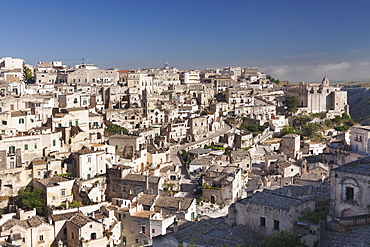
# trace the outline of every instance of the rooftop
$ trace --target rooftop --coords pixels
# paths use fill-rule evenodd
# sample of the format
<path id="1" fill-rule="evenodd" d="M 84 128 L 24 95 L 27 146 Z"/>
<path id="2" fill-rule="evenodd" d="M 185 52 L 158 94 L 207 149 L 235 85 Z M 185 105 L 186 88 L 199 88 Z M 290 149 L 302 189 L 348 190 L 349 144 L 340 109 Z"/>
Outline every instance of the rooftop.
<path id="1" fill-rule="evenodd" d="M 239 200 L 238 202 L 243 204 L 247 204 L 248 203 L 267 206 L 275 208 L 277 208 L 288 211 L 290 210 L 291 206 L 299 205 L 307 201 L 303 200 L 284 196 L 266 192 L 257 192 L 251 196 L 244 199 Z"/>

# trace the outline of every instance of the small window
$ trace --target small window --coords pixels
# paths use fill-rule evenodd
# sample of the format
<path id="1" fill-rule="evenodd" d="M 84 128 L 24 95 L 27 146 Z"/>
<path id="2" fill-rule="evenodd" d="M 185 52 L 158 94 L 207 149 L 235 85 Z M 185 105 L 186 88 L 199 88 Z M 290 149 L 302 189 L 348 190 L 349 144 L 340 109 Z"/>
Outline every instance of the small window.
<path id="1" fill-rule="evenodd" d="M 28 144 L 25 144 L 24 146 L 24 150 L 28 150 Z"/>
<path id="2" fill-rule="evenodd" d="M 154 234 L 155 233 L 155 229 L 152 229 L 152 233 Z"/>
<path id="3" fill-rule="evenodd" d="M 265 227 L 266 227 L 266 218 L 264 217 L 260 217 L 260 226 Z"/>
<path id="4" fill-rule="evenodd" d="M 279 230 L 279 221 L 275 220 L 274 221 L 274 228 L 275 230 Z"/>
<path id="5" fill-rule="evenodd" d="M 15 152 L 15 146 L 10 146 L 9 148 L 9 152 L 10 154 L 14 154 Z"/>
<path id="6" fill-rule="evenodd" d="M 56 140 L 53 140 L 52 143 L 53 146 L 56 146 Z"/>
<path id="7" fill-rule="evenodd" d="M 39 238 L 40 241 L 43 241 L 44 239 L 43 235 L 40 235 Z"/>
<path id="8" fill-rule="evenodd" d="M 353 201 L 354 199 L 354 188 L 350 187 L 346 187 L 346 200 L 349 201 Z"/>
<path id="9" fill-rule="evenodd" d="M 7 121 L 3 120 L 2 123 L 2 125 L 7 125 Z"/>
<path id="10" fill-rule="evenodd" d="M 63 189 L 61 191 L 61 196 L 64 196 L 62 197 L 66 196 L 66 191 L 67 190 Z"/>

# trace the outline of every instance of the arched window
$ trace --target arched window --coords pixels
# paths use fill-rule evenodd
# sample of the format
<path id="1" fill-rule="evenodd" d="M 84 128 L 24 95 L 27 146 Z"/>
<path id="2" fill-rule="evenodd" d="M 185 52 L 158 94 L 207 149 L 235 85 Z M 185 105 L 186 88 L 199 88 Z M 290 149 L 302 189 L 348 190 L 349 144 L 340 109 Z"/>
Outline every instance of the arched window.
<path id="1" fill-rule="evenodd" d="M 354 202 L 358 200 L 357 195 L 359 192 L 359 186 L 356 180 L 352 178 L 346 178 L 342 180 L 341 185 L 341 197 L 342 201 L 349 201 Z"/>
<path id="2" fill-rule="evenodd" d="M 19 119 L 19 124 L 24 124 L 24 119 L 22 118 Z"/>

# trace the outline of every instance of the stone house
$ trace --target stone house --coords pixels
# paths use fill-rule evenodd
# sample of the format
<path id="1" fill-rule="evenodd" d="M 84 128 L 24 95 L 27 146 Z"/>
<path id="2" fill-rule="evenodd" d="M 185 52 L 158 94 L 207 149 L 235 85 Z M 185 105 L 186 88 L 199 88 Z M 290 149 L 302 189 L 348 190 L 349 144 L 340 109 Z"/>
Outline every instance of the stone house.
<path id="1" fill-rule="evenodd" d="M 7 243 L 14 244 L 11 246 L 32 247 L 36 246 L 45 247 L 51 247 L 54 239 L 54 226 L 46 222 L 44 218 L 36 215 L 36 210 L 26 211 L 19 209 L 16 214 L 15 218 L 7 220 L 1 227 L 1 237 L 9 236 L 8 237 Z"/>
<path id="2" fill-rule="evenodd" d="M 292 230 L 298 221 L 298 218 L 302 213 L 311 212 L 315 209 L 315 201 L 311 199 L 299 199 L 268 192 L 257 192 L 249 197 L 237 201 L 229 207 L 229 212 L 227 220 L 230 225 L 235 224 L 242 224 L 255 231 L 264 234 L 270 234 L 280 230 Z"/>
<path id="3" fill-rule="evenodd" d="M 85 243 L 85 246 L 94 247 L 102 246 L 106 246 L 110 241 L 104 235 L 104 231 L 103 224 L 98 221 L 92 217 L 89 217 L 82 214 L 77 214 L 70 219 L 66 223 L 66 242 L 68 246 L 78 246 L 82 243 Z"/>
<path id="4" fill-rule="evenodd" d="M 75 182 L 73 179 L 69 179 L 58 176 L 48 178 L 37 180 L 39 179 L 32 179 L 32 187 L 37 187 L 41 189 L 44 195 L 47 200 L 47 205 L 54 207 L 60 206 L 62 203 L 71 202 L 73 201 L 73 197 L 72 188 Z"/>
<path id="5" fill-rule="evenodd" d="M 107 162 L 106 157 L 106 152 L 102 150 L 93 151 L 93 149 L 85 148 L 71 154 L 68 163 L 68 172 L 73 173 L 74 176 L 79 178 L 88 180 L 94 177 L 94 176 L 98 176 L 106 173 L 106 166 Z"/>
<path id="6" fill-rule="evenodd" d="M 250 152 L 243 150 L 234 150 L 236 151 L 232 151 L 230 157 L 230 162 L 232 165 L 233 166 L 241 168 L 244 172 L 246 171 L 251 172 L 252 170 L 252 158 Z"/>
<path id="7" fill-rule="evenodd" d="M 300 159 L 302 155 L 302 153 L 300 150 L 300 135 L 294 134 L 289 134 L 284 136 L 283 136 L 281 140 L 280 152 L 284 154 L 289 158 L 296 159 Z"/>
<path id="8" fill-rule="evenodd" d="M 240 130 L 240 132 L 239 133 L 235 133 L 234 142 L 234 146 L 238 148 L 245 148 L 250 147 L 253 143 L 253 133 L 247 130 Z"/>
<path id="9" fill-rule="evenodd" d="M 137 198 L 137 203 L 143 206 L 143 209 L 157 212 L 161 212 L 166 215 L 176 215 L 176 219 L 184 219 L 188 221 L 193 221 L 197 218 L 196 205 L 196 199 L 194 198 L 173 197 L 157 195 L 151 195 L 140 193 Z"/>
<path id="10" fill-rule="evenodd" d="M 277 172 L 285 178 L 285 177 L 289 177 L 300 176 L 301 174 L 301 167 L 297 165 L 290 162 L 278 162 L 277 168 Z"/>
<path id="11" fill-rule="evenodd" d="M 161 135 L 166 136 L 169 141 L 177 141 L 185 140 L 188 128 L 187 125 L 187 121 L 176 121 L 175 119 L 175 121 L 171 123 L 171 122 L 166 125 L 165 127 L 161 128 Z"/>
<path id="12" fill-rule="evenodd" d="M 162 189 L 164 181 L 163 178 L 154 176 L 148 176 L 137 174 L 131 174 L 128 169 L 124 169 L 124 167 L 120 166 L 116 166 L 107 170 L 107 177 L 106 184 L 107 182 L 106 193 L 107 199 L 110 200 L 113 198 L 118 198 L 131 199 L 137 195 L 141 192 L 143 192 L 147 194 L 158 195 Z"/>
<path id="13" fill-rule="evenodd" d="M 242 190 L 244 186 L 241 175 L 242 171 L 240 168 L 230 166 L 222 167 L 218 165 L 213 165 L 207 170 L 202 178 L 203 185 L 202 192 L 202 196 L 207 199 L 213 203 L 219 203 L 217 204 L 225 203 L 229 205 L 244 195 Z"/>
<path id="14" fill-rule="evenodd" d="M 188 130 L 188 134 L 187 139 L 190 141 L 196 141 L 202 138 L 207 136 L 210 130 L 210 124 L 212 120 L 213 119 L 206 117 L 208 116 L 203 116 L 199 117 L 191 118 L 188 120 L 188 125 L 189 129 Z"/>
<path id="15" fill-rule="evenodd" d="M 349 216 L 354 216 L 368 214 L 370 213 L 368 205 L 370 205 L 370 190 L 367 185 L 370 183 L 370 158 L 364 158 L 362 159 L 345 164 L 334 169 L 330 172 L 331 188 L 331 205 L 330 209 L 331 213 L 334 217 Z"/>
<path id="16" fill-rule="evenodd" d="M 370 154 L 370 126 L 352 126 L 350 129 L 350 146 L 351 150 L 357 152 L 362 153 L 366 155 Z"/>

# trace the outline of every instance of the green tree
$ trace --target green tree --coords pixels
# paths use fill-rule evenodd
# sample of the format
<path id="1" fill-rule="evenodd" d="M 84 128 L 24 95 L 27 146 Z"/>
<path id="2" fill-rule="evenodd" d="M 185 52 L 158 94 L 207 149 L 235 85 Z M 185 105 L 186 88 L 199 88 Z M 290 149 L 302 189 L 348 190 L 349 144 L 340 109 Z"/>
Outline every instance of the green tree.
<path id="1" fill-rule="evenodd" d="M 289 126 L 285 126 L 280 132 L 281 137 L 284 136 L 288 134 L 293 134 L 297 133 L 297 129 L 293 128 L 295 127 Z"/>
<path id="2" fill-rule="evenodd" d="M 25 66 L 23 68 L 23 74 L 24 80 L 25 82 L 29 82 L 33 79 L 33 75 L 32 71 L 29 67 Z"/>
<path id="3" fill-rule="evenodd" d="M 287 111 L 290 112 L 294 113 L 297 112 L 299 103 L 298 99 L 294 96 L 287 96 L 285 102 L 286 107 L 287 105 Z"/>
<path id="4" fill-rule="evenodd" d="M 128 134 L 128 130 L 125 128 L 121 126 L 114 124 L 109 124 L 105 130 L 105 132 L 111 133 L 122 134 L 120 133 L 124 134 Z"/>
<path id="5" fill-rule="evenodd" d="M 32 187 L 27 187 L 23 190 L 19 190 L 18 195 L 16 201 L 16 205 L 21 208 L 24 209 L 31 209 L 36 208 L 37 215 L 38 214 L 42 216 L 44 212 L 44 208 L 46 207 L 46 199 L 43 195 L 41 189 L 37 187 L 33 189 Z"/>
<path id="6" fill-rule="evenodd" d="M 294 231 L 291 232 L 282 230 L 273 234 L 266 236 L 261 245 L 261 246 L 270 247 L 308 247 L 305 243 L 301 241 L 301 237 L 298 232 Z"/>

